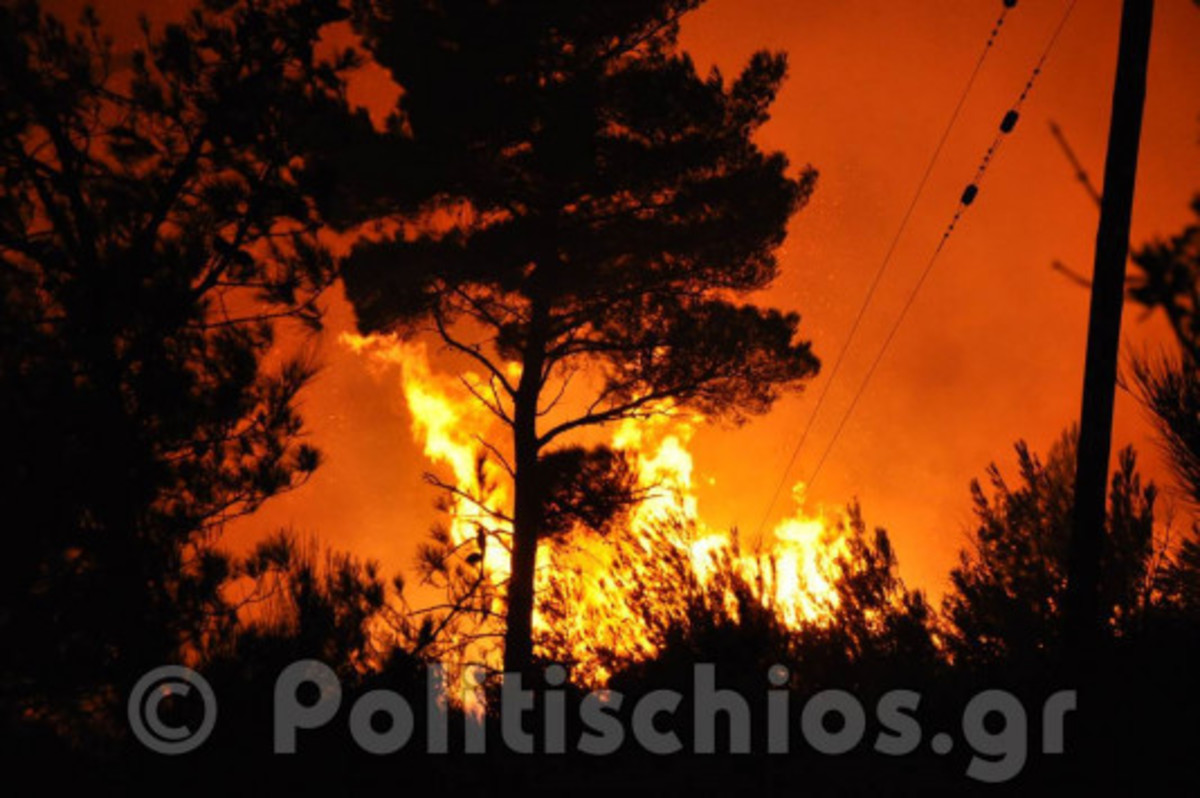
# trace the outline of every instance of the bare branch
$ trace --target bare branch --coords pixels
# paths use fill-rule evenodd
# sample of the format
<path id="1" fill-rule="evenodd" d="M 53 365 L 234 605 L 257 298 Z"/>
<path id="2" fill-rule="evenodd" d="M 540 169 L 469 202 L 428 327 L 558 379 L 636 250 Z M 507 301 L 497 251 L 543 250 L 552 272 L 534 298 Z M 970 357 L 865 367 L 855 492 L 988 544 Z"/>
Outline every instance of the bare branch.
<path id="1" fill-rule="evenodd" d="M 428 483 L 440 489 L 444 490 L 469 502 L 475 506 L 485 514 L 495 519 L 512 524 L 514 519 L 504 513 L 487 506 L 480 500 L 455 485 L 449 483 L 428 472 L 423 476 Z"/>
<path id="2" fill-rule="evenodd" d="M 511 465 L 503 453 L 494 445 L 477 433 L 474 437 L 484 448 L 493 454 L 512 479 L 516 479 L 515 469 Z"/>
<path id="3" fill-rule="evenodd" d="M 463 343 L 455 339 L 449 332 L 445 325 L 440 312 L 435 310 L 433 316 L 439 334 L 445 343 L 454 349 L 470 357 L 482 365 L 498 380 L 508 393 L 510 397 L 515 397 L 516 391 L 499 369 L 475 347 Z"/>
<path id="4" fill-rule="evenodd" d="M 463 375 L 459 375 L 458 380 L 474 398 L 486 407 L 489 411 L 503 422 L 510 425 L 514 422 L 498 402 L 494 401 L 486 396 L 473 384 Z M 494 377 L 489 381 L 494 383 Z"/>

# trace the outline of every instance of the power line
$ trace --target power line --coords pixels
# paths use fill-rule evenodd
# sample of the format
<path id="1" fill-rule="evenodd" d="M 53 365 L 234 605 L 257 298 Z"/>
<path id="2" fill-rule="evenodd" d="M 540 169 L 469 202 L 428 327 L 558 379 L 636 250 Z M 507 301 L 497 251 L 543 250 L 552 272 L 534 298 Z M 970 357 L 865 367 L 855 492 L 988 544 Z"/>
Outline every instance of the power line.
<path id="1" fill-rule="evenodd" d="M 993 47 L 1003 26 L 1009 11 L 1016 3 L 1005 0 L 1003 9 L 994 24 L 953 110 L 944 128 L 887 250 L 868 287 L 867 291 L 838 354 L 799 439 L 776 486 L 758 527 L 757 534 L 761 535 L 772 510 L 788 480 L 788 476 L 807 440 L 846 354 L 858 331 L 894 253 L 937 162 L 987 58 Z"/>
<path id="2" fill-rule="evenodd" d="M 981 161 L 971 182 L 964 191 L 952 218 L 930 258 L 906 300 L 900 312 L 837 426 L 833 435 L 818 461 L 809 480 L 810 485 L 815 482 L 846 424 L 864 393 L 870 381 L 931 272 L 938 258 L 966 210 L 973 202 L 978 192 L 978 187 L 1007 134 L 1012 131 L 1019 117 L 1019 112 L 1029 95 L 1078 0 L 1071 0 L 1016 101 L 1001 122 L 1000 129 Z"/>

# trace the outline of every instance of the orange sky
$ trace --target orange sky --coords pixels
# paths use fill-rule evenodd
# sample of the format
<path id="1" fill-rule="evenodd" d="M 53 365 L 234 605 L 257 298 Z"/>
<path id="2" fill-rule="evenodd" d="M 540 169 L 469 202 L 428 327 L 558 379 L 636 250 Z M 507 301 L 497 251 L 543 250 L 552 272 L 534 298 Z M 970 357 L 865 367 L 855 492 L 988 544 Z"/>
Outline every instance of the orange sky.
<path id="1" fill-rule="evenodd" d="M 838 506 L 858 496 L 869 523 L 890 529 L 907 582 L 939 595 L 971 519 L 968 482 L 995 459 L 1011 474 L 1012 443 L 1023 436 L 1042 452 L 1078 414 L 1088 294 L 1049 267 L 1056 259 L 1090 273 L 1097 212 L 1047 129 L 1056 120 L 1096 183 L 1100 185 L 1120 7 L 1120 0 L 1080 0 L 1016 128 L 1002 150 L 810 493 L 810 505 Z M 771 414 L 738 429 L 707 428 L 693 439 L 701 514 L 710 526 L 754 532 L 866 291 L 1001 5 L 1000 0 L 711 0 L 685 23 L 683 43 L 703 69 L 714 63 L 731 76 L 756 48 L 786 49 L 792 68 L 761 141 L 820 171 L 813 202 L 795 218 L 781 257 L 782 275 L 762 301 L 803 314 L 802 329 L 827 367 L 804 394 L 782 400 Z M 420 478 L 427 465 L 410 438 L 409 421 L 394 380 L 379 380 L 336 340 L 352 323 L 352 312 L 340 297 L 332 297 L 324 334 L 312 344 L 324 369 L 302 398 L 312 442 L 324 451 L 327 461 L 306 487 L 274 501 L 230 531 L 236 547 L 282 526 L 317 535 L 327 544 L 381 560 L 387 570 L 407 569 L 435 514 L 435 491 Z M 806 478 L 935 244 L 1004 113 L 1019 92 L 1068 0 L 1024 0 L 1013 10 L 934 173 L 790 480 Z M 1132 240 L 1176 232 L 1188 219 L 1188 202 L 1200 185 L 1200 13 L 1190 0 L 1158 0 Z M 1117 444 L 1138 443 L 1149 471 L 1161 471 L 1140 409 L 1124 395 L 1117 398 Z M 1136 349 L 1164 341 L 1163 325 L 1126 314 L 1125 346 Z M 100 2 L 101 17 L 126 26 L 136 14 L 126 3 Z M 773 508 L 772 521 L 792 512 L 786 496 Z M 357 87 L 367 101 L 381 84 L 372 80 Z M 158 5 L 158 14 L 187 4 Z"/>

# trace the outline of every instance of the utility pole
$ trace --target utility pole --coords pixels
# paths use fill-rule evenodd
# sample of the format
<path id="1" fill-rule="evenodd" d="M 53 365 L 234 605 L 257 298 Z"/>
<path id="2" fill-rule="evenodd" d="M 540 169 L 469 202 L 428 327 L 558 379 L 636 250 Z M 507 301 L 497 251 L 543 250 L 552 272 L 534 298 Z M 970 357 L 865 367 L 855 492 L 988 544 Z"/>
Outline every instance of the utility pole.
<path id="1" fill-rule="evenodd" d="M 1144 102 L 1154 0 L 1124 0 L 1098 231 L 1094 263 L 1069 558 L 1066 606 L 1066 632 L 1070 655 L 1080 667 L 1088 667 L 1101 631 L 1100 582 L 1108 476 L 1126 265 L 1129 247 L 1130 224 Z"/>

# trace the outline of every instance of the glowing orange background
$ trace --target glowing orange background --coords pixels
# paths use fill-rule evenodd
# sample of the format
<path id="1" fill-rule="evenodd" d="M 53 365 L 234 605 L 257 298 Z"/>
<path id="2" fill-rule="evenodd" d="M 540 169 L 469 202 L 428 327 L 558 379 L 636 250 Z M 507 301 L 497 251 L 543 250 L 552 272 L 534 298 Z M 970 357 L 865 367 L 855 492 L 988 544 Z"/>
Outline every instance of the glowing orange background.
<path id="1" fill-rule="evenodd" d="M 1078 414 L 1088 293 L 1050 268 L 1055 259 L 1090 274 L 1097 211 L 1048 130 L 1050 119 L 1059 123 L 1097 186 L 1101 181 L 1120 9 L 1119 0 L 1080 0 L 1015 130 L 1002 150 L 810 494 L 810 504 L 836 506 L 858 496 L 869 522 L 890 529 L 909 583 L 940 594 L 971 519 L 967 484 L 993 459 L 1008 467 L 1012 443 L 1023 436 L 1042 452 Z M 816 196 L 795 219 L 782 255 L 782 276 L 762 300 L 804 314 L 803 328 L 827 370 L 802 396 L 787 398 L 768 416 L 739 429 L 706 428 L 693 440 L 701 514 L 711 526 L 754 532 L 864 295 L 1002 4 L 997 0 L 824 0 L 712 0 L 685 22 L 683 42 L 703 71 L 712 63 L 731 76 L 756 48 L 787 50 L 792 68 L 761 142 L 821 171 Z M 434 514 L 434 490 L 420 480 L 426 464 L 410 438 L 408 418 L 394 382 L 377 380 L 336 338 L 352 325 L 352 311 L 340 297 L 331 297 L 326 332 L 313 345 L 324 369 L 302 398 L 311 438 L 328 460 L 306 487 L 276 500 L 232 530 L 228 541 L 237 547 L 282 525 L 320 536 L 323 542 L 381 560 L 388 570 L 406 569 Z M 954 205 L 1066 6 L 1067 0 L 1024 1 L 1013 10 L 965 108 L 790 481 L 805 479 L 952 213 Z M 1188 201 L 1200 187 L 1200 13 L 1190 0 L 1158 0 L 1132 241 L 1174 233 L 1188 220 Z M 1146 420 L 1130 396 L 1118 395 L 1116 443 L 1137 443 L 1148 472 L 1162 474 Z M 1163 324 L 1126 313 L 1125 346 L 1133 351 L 1166 343 Z M 380 111 L 391 91 L 380 74 L 368 74 L 353 86 L 356 99 Z M 97 10 L 120 31 L 131 31 L 139 8 L 101 2 Z M 155 18 L 176 14 L 187 2 L 155 4 Z M 771 522 L 792 510 L 786 496 L 775 506 Z M 80 3 L 64 0 L 50 6 L 74 10 Z"/>

